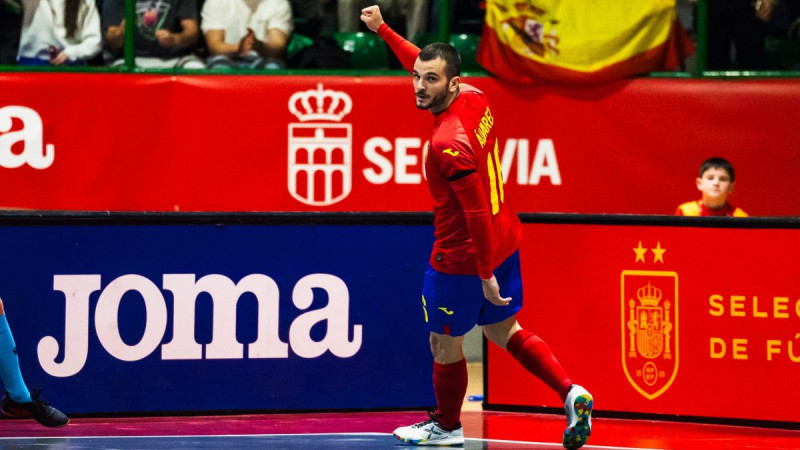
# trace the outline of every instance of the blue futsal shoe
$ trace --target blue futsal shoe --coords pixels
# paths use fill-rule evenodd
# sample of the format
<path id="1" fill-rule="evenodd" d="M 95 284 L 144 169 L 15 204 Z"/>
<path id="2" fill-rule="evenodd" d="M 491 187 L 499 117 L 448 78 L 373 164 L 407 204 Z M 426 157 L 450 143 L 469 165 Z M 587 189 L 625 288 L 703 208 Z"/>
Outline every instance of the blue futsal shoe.
<path id="1" fill-rule="evenodd" d="M 578 385 L 572 385 L 565 402 L 565 408 L 567 424 L 563 437 L 563 446 L 568 449 L 577 449 L 583 446 L 588 440 L 591 434 L 591 416 L 593 405 L 593 397 L 586 389 Z"/>

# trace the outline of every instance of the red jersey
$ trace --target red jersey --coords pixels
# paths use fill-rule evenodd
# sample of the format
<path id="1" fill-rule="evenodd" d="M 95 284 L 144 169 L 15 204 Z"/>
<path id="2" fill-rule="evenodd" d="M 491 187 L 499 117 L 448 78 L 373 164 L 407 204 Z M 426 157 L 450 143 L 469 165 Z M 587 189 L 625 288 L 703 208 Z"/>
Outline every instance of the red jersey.
<path id="1" fill-rule="evenodd" d="M 517 250 L 519 243 L 521 226 L 518 217 L 509 206 L 504 188 L 499 156 L 498 142 L 494 130 L 494 119 L 484 94 L 476 88 L 462 83 L 459 88 L 459 94 L 450 106 L 435 118 L 431 144 L 425 158 L 425 167 L 428 185 L 434 201 L 434 222 L 436 239 L 431 257 L 431 265 L 438 271 L 454 274 L 480 274 L 482 278 L 491 278 L 491 271 Z M 457 175 L 474 170 L 477 176 L 475 188 L 475 199 L 463 198 L 472 194 L 462 191 L 461 179 L 451 180 Z M 472 224 L 472 220 L 488 222 L 486 231 L 482 232 L 480 224 Z M 482 252 L 481 244 L 489 247 Z"/>
<path id="2" fill-rule="evenodd" d="M 425 155 L 425 169 L 428 185 L 434 201 L 435 242 L 430 259 L 431 265 L 438 271 L 449 274 L 478 275 L 484 279 L 491 278 L 493 270 L 518 249 L 521 235 L 521 225 L 518 217 L 509 204 L 504 187 L 493 115 L 483 92 L 466 84 L 460 84 L 458 95 L 446 110 L 436 116 L 430 145 Z M 389 45 L 407 70 L 411 71 L 420 50 L 415 46 L 392 31 L 387 25 L 383 24 L 377 32 Z"/>
<path id="3" fill-rule="evenodd" d="M 700 199 L 696 201 L 687 202 L 678 206 L 675 215 L 688 216 L 700 216 L 704 217 L 721 216 L 748 217 L 748 214 L 739 208 L 735 207 L 729 203 L 726 203 L 722 208 L 713 209 L 706 207 Z"/>

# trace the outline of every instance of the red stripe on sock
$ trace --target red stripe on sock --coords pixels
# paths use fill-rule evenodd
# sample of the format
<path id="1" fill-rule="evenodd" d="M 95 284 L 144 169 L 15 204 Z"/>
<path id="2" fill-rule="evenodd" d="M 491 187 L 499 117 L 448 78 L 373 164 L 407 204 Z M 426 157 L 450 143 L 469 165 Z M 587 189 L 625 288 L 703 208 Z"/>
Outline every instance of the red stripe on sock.
<path id="1" fill-rule="evenodd" d="M 460 414 L 465 395 L 467 390 L 468 376 L 466 360 L 462 358 L 461 360 L 455 363 L 447 364 L 441 364 L 434 362 L 433 373 L 433 383 L 437 404 L 438 421 L 442 427 L 449 430 L 455 428 L 460 421 Z"/>
<path id="2" fill-rule="evenodd" d="M 557 360 L 548 345 L 536 335 L 529 331 L 522 329 L 511 336 L 507 344 L 507 349 L 514 358 L 518 360 L 525 369 L 540 379 L 557 392 L 564 402 L 570 387 L 573 383 L 563 368 Z"/>

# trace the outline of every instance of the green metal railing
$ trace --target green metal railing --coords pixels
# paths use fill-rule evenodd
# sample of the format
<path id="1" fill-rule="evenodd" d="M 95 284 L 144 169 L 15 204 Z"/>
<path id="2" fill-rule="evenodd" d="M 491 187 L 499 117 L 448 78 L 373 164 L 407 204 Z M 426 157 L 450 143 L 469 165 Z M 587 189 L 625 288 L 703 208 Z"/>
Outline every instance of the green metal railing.
<path id="1" fill-rule="evenodd" d="M 125 0 L 125 23 L 126 23 L 123 49 L 124 55 L 125 68 L 129 71 L 135 70 L 135 43 L 134 26 L 136 22 L 135 11 L 135 5 L 134 0 Z"/>
<path id="2" fill-rule="evenodd" d="M 708 5 L 707 0 L 700 0 L 697 4 L 696 28 L 697 44 L 695 68 L 694 75 L 697 76 L 702 76 L 707 67 L 707 54 L 708 12 Z"/>
<path id="3" fill-rule="evenodd" d="M 78 67 L 56 66 L 0 66 L 0 72 L 76 72 L 99 73 L 197 73 L 221 74 L 306 75 L 310 74 L 317 75 L 396 75 L 401 72 L 397 70 L 373 70 L 351 69 L 346 70 L 294 69 L 278 70 L 228 71 L 173 69 L 147 69 L 137 68 L 135 64 L 135 29 L 136 17 L 134 0 L 125 0 L 125 31 L 123 51 L 124 65 L 115 67 L 100 67 L 84 66 Z M 800 71 L 781 71 L 777 70 L 763 71 L 707 71 L 708 0 L 698 0 L 697 5 L 696 36 L 697 42 L 694 68 L 689 71 L 659 72 L 650 73 L 649 77 L 666 78 L 734 78 L 739 77 L 782 78 L 791 78 L 800 77 Z M 435 37 L 440 41 L 446 42 L 450 40 L 453 27 L 453 18 L 454 0 L 439 0 L 438 32 Z M 470 73 L 474 75 L 488 75 L 485 71 L 477 70 Z"/>

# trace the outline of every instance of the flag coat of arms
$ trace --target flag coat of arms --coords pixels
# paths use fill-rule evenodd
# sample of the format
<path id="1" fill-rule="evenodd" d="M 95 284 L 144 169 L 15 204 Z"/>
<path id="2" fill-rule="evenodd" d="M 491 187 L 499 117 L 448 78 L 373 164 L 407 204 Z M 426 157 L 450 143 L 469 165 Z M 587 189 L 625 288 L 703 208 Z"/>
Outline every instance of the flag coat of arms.
<path id="1" fill-rule="evenodd" d="M 653 0 L 638 2 L 587 0 L 489 0 L 486 4 L 486 16 L 481 41 L 477 53 L 477 60 L 485 68 L 499 77 L 515 82 L 539 82 L 546 81 L 580 83 L 608 81 L 648 72 L 679 69 L 682 59 L 694 52 L 693 45 L 677 20 L 675 0 Z"/>

